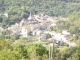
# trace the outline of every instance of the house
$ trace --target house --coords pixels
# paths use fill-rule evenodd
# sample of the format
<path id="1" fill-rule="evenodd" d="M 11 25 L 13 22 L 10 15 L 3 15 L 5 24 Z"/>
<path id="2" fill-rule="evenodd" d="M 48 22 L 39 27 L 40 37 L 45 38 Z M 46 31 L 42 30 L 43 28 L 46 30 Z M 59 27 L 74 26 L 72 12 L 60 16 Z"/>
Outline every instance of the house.
<path id="1" fill-rule="evenodd" d="M 32 34 L 33 36 L 37 35 L 41 35 L 43 33 L 42 30 L 37 29 L 33 31 Z"/>
<path id="2" fill-rule="evenodd" d="M 52 27 L 56 26 L 56 23 L 51 23 L 50 26 L 52 26 Z"/>
<path id="3" fill-rule="evenodd" d="M 29 25 L 25 26 L 24 25 L 21 29 L 21 33 L 20 34 L 24 37 L 28 37 L 29 35 L 29 31 L 30 33 L 31 29 Z"/>
<path id="4" fill-rule="evenodd" d="M 20 27 L 21 27 L 27 24 L 25 19 L 23 18 L 20 23 Z"/>
<path id="5" fill-rule="evenodd" d="M 37 22 L 39 20 L 39 16 L 38 15 L 34 15 L 34 18 Z"/>
<path id="6" fill-rule="evenodd" d="M 18 23 L 14 24 L 16 25 L 12 25 L 6 29 L 12 31 L 12 35 L 16 34 L 20 34 L 20 27 Z"/>
<path id="7" fill-rule="evenodd" d="M 29 24 L 29 25 L 31 29 L 31 31 L 35 30 L 39 28 L 39 25 L 37 24 Z"/>
<path id="8" fill-rule="evenodd" d="M 72 47 L 78 46 L 76 44 L 72 42 L 72 44 L 71 42 L 69 46 Z"/>
<path id="9" fill-rule="evenodd" d="M 52 23 L 53 21 L 52 17 L 48 17 L 47 20 L 51 21 Z"/>
<path id="10" fill-rule="evenodd" d="M 39 42 L 41 41 L 45 41 L 46 40 L 46 36 L 44 35 L 38 35 L 34 37 L 37 38 Z"/>
<path id="11" fill-rule="evenodd" d="M 43 22 L 39 23 L 39 28 L 40 30 L 44 30 L 47 29 L 48 25 L 45 21 L 41 21 Z"/>
<path id="12" fill-rule="evenodd" d="M 0 29 L 0 31 L 3 31 L 4 30 L 1 26 Z"/>
<path id="13" fill-rule="evenodd" d="M 43 32 L 41 30 L 37 30 L 36 33 L 36 35 L 41 35 Z"/>
<path id="14" fill-rule="evenodd" d="M 63 30 L 62 33 L 64 35 L 70 35 L 70 34 L 67 30 Z"/>
<path id="15" fill-rule="evenodd" d="M 36 30 L 36 35 L 41 35 L 43 33 L 42 30 Z"/>
<path id="16" fill-rule="evenodd" d="M 9 18 L 8 13 L 4 13 L 3 15 L 8 18 L 8 16 Z"/>
<path id="17" fill-rule="evenodd" d="M 61 41 L 66 42 L 67 40 L 67 38 L 65 37 L 66 36 L 59 33 L 55 33 L 57 34 L 53 34 L 55 40 L 57 41 Z"/>

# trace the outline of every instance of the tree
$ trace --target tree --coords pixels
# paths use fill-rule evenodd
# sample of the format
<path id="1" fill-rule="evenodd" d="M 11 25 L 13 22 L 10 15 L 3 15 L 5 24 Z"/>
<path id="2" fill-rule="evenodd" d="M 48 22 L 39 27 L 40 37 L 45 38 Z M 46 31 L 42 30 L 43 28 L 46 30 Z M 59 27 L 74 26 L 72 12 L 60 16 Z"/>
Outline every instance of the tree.
<path id="1" fill-rule="evenodd" d="M 21 17 L 27 19 L 29 16 L 29 14 L 24 12 L 22 12 Z"/>
<path id="2" fill-rule="evenodd" d="M 9 26 L 10 24 L 10 19 L 5 17 L 3 17 L 3 20 L 1 25 L 5 28 Z"/>
<path id="3" fill-rule="evenodd" d="M 24 59 L 28 58 L 28 53 L 26 48 L 25 45 L 16 45 L 14 48 L 13 46 L 14 50 L 14 54 L 20 59 Z"/>
<path id="4" fill-rule="evenodd" d="M 78 47 L 77 46 L 76 56 L 76 60 L 80 60 L 80 43 Z"/>
<path id="5" fill-rule="evenodd" d="M 52 37 L 50 36 L 52 35 L 48 34 L 46 35 L 46 39 L 48 39 Z"/>
<path id="6" fill-rule="evenodd" d="M 29 55 L 31 59 L 35 59 L 36 60 L 36 59 L 41 60 L 45 58 L 45 60 L 48 56 L 48 50 L 40 44 L 32 44 L 28 45 L 28 49 L 27 47 Z"/>
<path id="7" fill-rule="evenodd" d="M 18 59 L 14 53 L 9 49 L 7 50 L 3 49 L 5 50 L 0 51 L 0 60 L 18 60 Z"/>
<path id="8" fill-rule="evenodd" d="M 22 20 L 20 18 L 22 17 L 18 16 L 18 14 L 14 15 L 10 18 L 11 23 L 14 24 L 20 22 Z"/>
<path id="9" fill-rule="evenodd" d="M 4 18 L 0 17 L 0 23 L 2 23 L 3 19 Z"/>
<path id="10" fill-rule="evenodd" d="M 0 0 L 0 5 L 2 6 L 4 4 L 4 0 Z"/>
<path id="11" fill-rule="evenodd" d="M 0 50 L 8 49 L 11 48 L 10 44 L 4 39 L 0 39 Z"/>

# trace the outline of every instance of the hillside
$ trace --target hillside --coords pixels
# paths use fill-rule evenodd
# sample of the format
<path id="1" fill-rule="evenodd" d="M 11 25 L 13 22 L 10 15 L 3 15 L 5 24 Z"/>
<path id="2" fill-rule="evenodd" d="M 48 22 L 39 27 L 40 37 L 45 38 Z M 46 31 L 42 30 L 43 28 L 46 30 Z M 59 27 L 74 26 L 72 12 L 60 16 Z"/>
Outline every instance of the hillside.
<path id="1" fill-rule="evenodd" d="M 80 0 L 0 0 L 0 60 L 80 60 Z"/>
<path id="2" fill-rule="evenodd" d="M 80 7 L 80 0 L 0 0 L 0 11 L 1 13 L 4 12 L 2 13 L 7 12 L 10 14 L 16 14 L 21 15 L 22 11 L 31 11 L 34 13 L 32 14 L 42 13 L 52 16 L 61 16 L 66 17 L 73 13 L 75 11 L 79 11 Z"/>

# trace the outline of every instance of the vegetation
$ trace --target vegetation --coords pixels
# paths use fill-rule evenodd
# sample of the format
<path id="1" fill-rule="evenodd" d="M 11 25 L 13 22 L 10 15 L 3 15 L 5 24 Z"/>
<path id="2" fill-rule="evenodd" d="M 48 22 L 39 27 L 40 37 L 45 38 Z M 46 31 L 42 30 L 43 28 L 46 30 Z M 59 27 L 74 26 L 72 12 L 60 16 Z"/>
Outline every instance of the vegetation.
<path id="1" fill-rule="evenodd" d="M 62 30 L 67 30 L 71 33 L 72 37 L 75 41 L 80 40 L 80 12 L 73 12 L 69 17 L 67 21 L 65 21 L 61 20 L 57 22 L 57 26 L 54 30 L 58 32 L 62 32 Z"/>
<path id="2" fill-rule="evenodd" d="M 24 44 L 26 45 L 20 44 L 15 45 L 17 44 L 13 44 L 9 42 L 11 40 L 5 39 L 0 39 L 0 60 L 11 60 L 9 59 L 14 60 L 26 60 L 24 59 L 31 60 L 48 60 L 49 59 L 48 55 L 49 57 L 48 52 L 49 54 L 48 47 L 43 47 L 43 45 L 41 44 L 31 44 L 33 43 L 29 44 L 28 43 L 30 42 L 26 42 L 27 44 L 28 45 Z M 80 51 L 80 46 L 76 47 L 71 47 L 73 48 L 67 47 L 58 48 L 54 47 L 53 50 L 53 54 L 52 52 L 53 56 L 52 54 L 53 59 L 58 60 L 79 60 L 80 58 L 80 53 L 79 49 Z"/>
<path id="3" fill-rule="evenodd" d="M 61 20 L 57 22 L 57 26 L 52 30 L 54 30 L 58 32 L 62 32 L 62 30 L 66 30 L 70 31 L 71 35 L 71 38 L 73 38 L 73 40 L 79 43 L 80 43 L 80 15 L 80 0 L 0 0 L 0 26 L 3 26 L 1 27 L 6 28 L 13 24 L 17 23 L 15 22 L 20 22 L 23 18 L 26 19 L 29 17 L 30 12 L 31 10 L 32 14 L 34 14 L 43 13 L 50 16 L 55 16 L 59 17 L 59 16 L 63 17 L 67 17 L 69 19 L 66 21 Z M 32 37 L 28 38 L 30 39 L 29 41 L 27 38 L 21 37 L 19 40 L 19 35 L 16 34 L 11 36 L 8 34 L 11 34 L 5 31 L 0 31 L 0 60 L 48 60 L 49 58 L 49 54 L 48 56 L 49 50 L 49 48 L 48 47 L 44 47 L 44 45 L 43 44 L 39 44 L 39 41 L 38 44 L 36 43 L 33 44 L 32 42 L 35 40 L 36 42 L 36 39 Z M 53 46 L 53 51 L 52 56 L 54 60 L 80 60 L 80 45 L 76 46 L 78 47 L 68 47 L 62 46 L 61 48 L 57 48 Z M 46 35 L 47 39 L 51 38 L 51 35 L 49 34 Z M 8 13 L 9 16 L 8 17 L 4 16 L 4 13 Z"/>
<path id="4" fill-rule="evenodd" d="M 41 60 L 40 59 L 44 60 L 43 59 L 48 57 L 48 50 L 40 44 L 34 44 L 24 45 L 20 44 L 14 45 L 16 44 L 11 44 L 10 45 L 9 40 L 5 39 L 7 40 L 3 39 L 0 39 L 0 60 L 11 60 L 9 59 L 13 60 L 17 60 L 28 59 L 30 60 L 35 59 Z M 7 41 L 8 41 L 8 42 L 7 43 Z"/>
<path id="5" fill-rule="evenodd" d="M 29 12 L 31 11 L 33 15 L 34 14 L 43 13 L 50 16 L 58 16 L 67 17 L 71 15 L 72 13 L 77 11 L 78 12 L 80 8 L 80 0 L 40 0 L 42 1 L 38 0 L 12 0 L 14 1 L 10 0 L 0 0 L 0 11 L 1 13 L 0 14 L 2 14 L 2 17 L 0 17 L 0 22 L 3 22 L 0 24 L 4 27 L 7 27 L 11 25 L 16 23 L 17 22 L 21 21 L 22 18 L 27 18 L 29 16 Z M 4 13 L 8 13 L 9 14 L 9 18 L 5 18 L 4 15 Z"/>
<path id="6" fill-rule="evenodd" d="M 19 14 L 19 16 L 22 12 L 22 11 L 26 12 L 26 10 L 31 11 L 34 13 L 40 13 L 40 12 L 53 16 L 66 16 L 70 15 L 73 11 L 79 11 L 79 9 L 80 5 L 79 7 L 80 0 L 45 0 L 47 1 L 43 0 L 39 1 L 41 0 L 13 0 L 15 1 L 7 0 L 0 0 L 1 1 L 0 4 L 1 8 L 1 12 L 4 12 L 5 11 L 12 15 Z"/>

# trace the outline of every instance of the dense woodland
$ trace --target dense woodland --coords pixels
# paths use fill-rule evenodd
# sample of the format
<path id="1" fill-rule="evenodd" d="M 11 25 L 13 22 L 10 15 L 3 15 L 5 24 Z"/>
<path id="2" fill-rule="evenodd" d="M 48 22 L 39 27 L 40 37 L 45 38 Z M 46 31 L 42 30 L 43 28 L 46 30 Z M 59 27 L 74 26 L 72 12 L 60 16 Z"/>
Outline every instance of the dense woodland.
<path id="1" fill-rule="evenodd" d="M 51 16 L 62 16 L 66 17 L 73 13 L 75 11 L 79 11 L 80 7 L 79 3 L 80 5 L 80 0 L 0 0 L 0 4 L 1 8 L 0 6 L 0 12 L 7 12 L 11 15 L 18 14 L 19 16 L 23 13 L 22 12 L 30 11 L 34 13 L 32 14 L 43 13 L 44 13 Z"/>
<path id="2" fill-rule="evenodd" d="M 50 16 L 55 17 L 53 16 L 60 17 L 58 16 L 64 17 L 69 19 L 66 21 L 62 21 L 62 20 L 58 22 L 57 23 L 57 27 L 56 27 L 52 30 L 58 31 L 56 32 L 60 32 L 64 29 L 67 30 L 65 29 L 69 30 L 72 35 L 74 34 L 76 36 L 70 36 L 72 37 L 74 42 L 78 44 L 78 46 L 76 47 L 66 47 L 64 46 L 61 48 L 52 47 L 54 48 L 53 53 L 53 59 L 56 60 L 80 60 L 80 40 L 79 42 L 80 38 L 80 0 L 0 0 L 0 14 L 8 13 L 9 15 L 9 17 L 8 18 L 4 16 L 0 16 L 0 26 L 3 26 L 1 27 L 6 28 L 13 24 L 17 23 L 15 22 L 20 22 L 23 18 L 27 19 L 29 15 L 30 12 L 32 12 L 32 14 L 36 14 L 43 13 Z M 33 44 L 29 42 L 28 41 L 26 38 L 21 38 L 19 39 L 17 35 L 8 37 L 11 39 L 5 38 L 5 35 L 9 34 L 5 31 L 1 31 L 0 33 L 0 60 L 49 60 L 49 51 L 48 47 L 44 47 L 42 43 L 38 44 Z M 1 39 L 2 36 L 3 39 Z"/>
<path id="3" fill-rule="evenodd" d="M 21 39 L 17 41 L 14 43 L 13 44 L 12 40 L 6 39 L 0 39 L 0 60 L 49 60 L 49 47 L 44 47 L 43 44 L 39 43 L 37 44 L 33 44 L 28 42 L 24 40 L 21 40 Z M 53 46 L 53 51 L 52 56 L 54 60 L 80 60 L 80 46 L 76 47 L 67 47 L 65 46 L 61 48 L 57 48 Z M 21 44 L 24 43 L 26 44 Z"/>
<path id="4" fill-rule="evenodd" d="M 64 17 L 68 17 L 75 12 L 79 12 L 80 8 L 80 0 L 0 0 L 0 14 L 8 13 L 9 14 L 9 18 L 3 17 L 5 16 L 0 17 L 0 22 L 2 23 L 1 26 L 3 26 L 5 28 L 17 22 L 21 21 L 22 18 L 27 18 L 29 14 L 29 12 L 32 12 L 32 14 L 36 14 L 43 13 L 50 16 L 57 16 L 57 17 L 59 16 Z"/>

